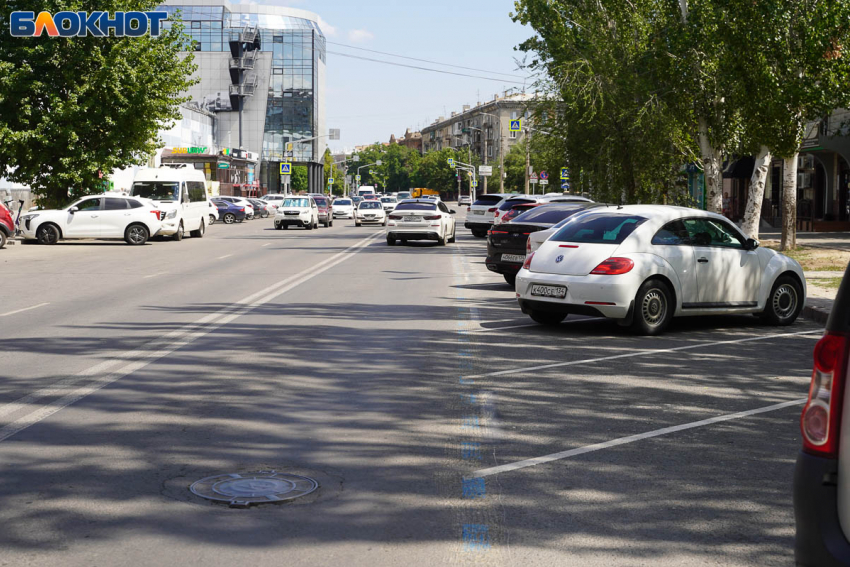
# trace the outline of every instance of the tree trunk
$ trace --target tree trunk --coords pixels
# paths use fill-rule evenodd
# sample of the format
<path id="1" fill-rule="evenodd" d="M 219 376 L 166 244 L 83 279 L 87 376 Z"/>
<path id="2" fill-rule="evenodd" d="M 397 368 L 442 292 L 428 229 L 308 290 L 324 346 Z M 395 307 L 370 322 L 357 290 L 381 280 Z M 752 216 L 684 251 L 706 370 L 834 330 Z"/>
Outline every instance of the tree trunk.
<path id="1" fill-rule="evenodd" d="M 722 153 L 719 149 L 712 147 L 709 139 L 707 122 L 703 119 L 699 120 L 699 142 L 706 184 L 706 209 L 711 212 L 722 213 L 722 189 L 723 185 L 722 176 Z"/>
<path id="2" fill-rule="evenodd" d="M 796 250 L 796 244 L 797 196 L 797 165 L 799 153 L 795 153 L 792 157 L 784 159 L 783 192 L 783 212 L 782 233 L 780 250 Z"/>
<path id="3" fill-rule="evenodd" d="M 751 179 L 746 209 L 742 226 L 742 231 L 750 237 L 757 240 L 759 236 L 759 227 L 766 182 L 772 157 L 770 151 L 767 147 L 762 146 L 755 161 L 755 167 Z"/>

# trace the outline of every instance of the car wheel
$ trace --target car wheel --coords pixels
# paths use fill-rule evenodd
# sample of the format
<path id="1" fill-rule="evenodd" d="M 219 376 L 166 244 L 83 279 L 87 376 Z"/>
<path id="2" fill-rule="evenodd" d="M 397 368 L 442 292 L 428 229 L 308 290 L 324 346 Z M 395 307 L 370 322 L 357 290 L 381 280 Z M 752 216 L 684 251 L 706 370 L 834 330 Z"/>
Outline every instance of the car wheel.
<path id="1" fill-rule="evenodd" d="M 507 284 L 508 284 L 512 287 L 510 288 L 515 288 L 516 284 L 516 275 L 514 274 L 503 274 L 505 280 Z"/>
<path id="2" fill-rule="evenodd" d="M 209 215 L 209 224 L 210 226 L 216 223 L 216 219 L 214 215 Z"/>
<path id="3" fill-rule="evenodd" d="M 325 228 L 329 228 L 330 227 L 330 223 L 329 221 L 325 221 L 323 224 Z"/>
<path id="4" fill-rule="evenodd" d="M 305 226 L 306 231 L 307 230 L 312 230 L 313 228 L 313 223 L 311 222 Z"/>
<path id="5" fill-rule="evenodd" d="M 355 220 L 355 225 L 356 227 L 360 227 L 361 225 L 361 223 L 356 221 Z"/>
<path id="6" fill-rule="evenodd" d="M 145 226 L 138 224 L 134 224 L 127 227 L 125 231 L 125 241 L 129 244 L 135 246 L 140 246 L 146 243 L 149 238 L 149 231 Z"/>
<path id="7" fill-rule="evenodd" d="M 567 315 L 563 313 L 551 312 L 546 312 L 537 310 L 533 310 L 530 314 L 531 319 L 542 325 L 551 326 L 558 325 L 566 319 Z"/>
<path id="8" fill-rule="evenodd" d="M 205 224 L 203 220 L 202 220 L 200 225 L 198 229 L 193 231 L 190 233 L 193 238 L 203 238 L 205 231 Z"/>
<path id="9" fill-rule="evenodd" d="M 178 227 L 178 228 L 177 232 L 171 237 L 175 241 L 182 241 L 185 235 L 184 226 L 182 221 L 181 221 Z"/>
<path id="10" fill-rule="evenodd" d="M 262 215 L 262 218 L 268 218 L 270 215 L 271 214 L 267 211 L 264 211 Z"/>
<path id="11" fill-rule="evenodd" d="M 382 226 L 386 227 L 388 223 L 388 221 L 386 217 L 385 216 L 384 222 L 383 220 Z"/>
<path id="12" fill-rule="evenodd" d="M 455 243 L 456 241 L 456 225 L 453 230 L 453 232 L 448 242 L 451 243 Z"/>
<path id="13" fill-rule="evenodd" d="M 777 279 L 768 298 L 766 306 L 762 316 L 766 321 L 773 325 L 782 326 L 790 325 L 795 322 L 803 307 L 803 291 L 798 281 L 791 276 L 786 275 Z"/>
<path id="14" fill-rule="evenodd" d="M 674 307 L 672 303 L 672 295 L 667 285 L 658 279 L 649 279 L 639 288 L 635 300 L 632 328 L 637 334 L 646 335 L 658 335 L 664 331 L 672 318 Z"/>
<path id="15" fill-rule="evenodd" d="M 444 246 L 447 244 L 447 240 L 446 236 L 442 235 L 443 236 L 438 236 L 438 245 L 440 246 Z"/>
<path id="16" fill-rule="evenodd" d="M 282 229 L 287 230 L 289 226 L 290 225 L 282 225 Z"/>
<path id="17" fill-rule="evenodd" d="M 60 240 L 59 228 L 52 224 L 47 224 L 40 226 L 36 234 L 38 242 L 44 245 L 54 245 Z"/>
<path id="18" fill-rule="evenodd" d="M 7 238 L 5 232 L 1 231 L 0 232 L 0 249 L 4 248 L 6 244 L 7 240 Z"/>
<path id="19" fill-rule="evenodd" d="M 232 213 L 227 213 L 224 215 L 223 222 L 226 224 L 233 224 L 236 220 L 235 215 Z"/>
<path id="20" fill-rule="evenodd" d="M 392 246 L 394 246 L 396 243 L 396 239 L 393 237 L 388 236 L 386 240 L 387 241 L 387 245 Z"/>
<path id="21" fill-rule="evenodd" d="M 282 225 L 279 223 L 274 223 L 274 228 L 277 230 L 282 230 Z"/>

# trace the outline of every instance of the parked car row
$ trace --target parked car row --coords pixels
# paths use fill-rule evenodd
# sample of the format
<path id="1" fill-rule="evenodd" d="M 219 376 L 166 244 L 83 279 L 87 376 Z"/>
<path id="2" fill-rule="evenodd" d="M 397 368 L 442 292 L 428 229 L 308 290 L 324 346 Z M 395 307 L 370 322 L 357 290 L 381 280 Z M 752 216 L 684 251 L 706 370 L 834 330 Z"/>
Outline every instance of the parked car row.
<path id="1" fill-rule="evenodd" d="M 525 196 L 483 195 L 470 209 L 492 211 L 494 221 L 487 233 L 487 269 L 500 274 L 514 290 L 521 310 L 542 325 L 558 324 L 571 314 L 611 318 L 641 334 L 654 335 L 663 332 L 673 317 L 724 314 L 754 314 L 773 325 L 791 325 L 797 318 L 806 302 L 806 281 L 802 268 L 795 260 L 760 245 L 722 215 L 694 209 L 657 205 L 610 206 L 575 197 L 572 201 L 562 198 L 544 199 Z M 466 225 L 476 232 L 485 221 L 470 215 Z"/>

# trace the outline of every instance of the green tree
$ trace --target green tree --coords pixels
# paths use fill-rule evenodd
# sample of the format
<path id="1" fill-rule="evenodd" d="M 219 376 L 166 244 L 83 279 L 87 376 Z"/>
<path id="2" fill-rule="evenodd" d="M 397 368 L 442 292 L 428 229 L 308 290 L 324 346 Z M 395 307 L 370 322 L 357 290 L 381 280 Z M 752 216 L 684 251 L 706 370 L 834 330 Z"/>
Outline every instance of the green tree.
<path id="1" fill-rule="evenodd" d="M 306 166 L 302 166 L 292 165 L 291 185 L 290 189 L 292 193 L 306 192 L 308 189 L 308 170 Z"/>
<path id="2" fill-rule="evenodd" d="M 334 182 L 331 189 L 332 194 L 339 195 L 343 195 L 345 192 L 345 170 L 342 168 L 344 164 L 335 164 L 333 156 L 329 148 L 325 151 L 324 162 L 324 174 L 326 182 L 333 178 Z"/>
<path id="3" fill-rule="evenodd" d="M 191 55 L 184 57 L 179 53 L 187 39 L 178 23 L 156 39 L 146 35 L 138 38 L 94 37 L 52 38 L 45 34 L 38 38 L 14 38 L 9 35 L 8 13 L 22 7 L 15 0 L 0 0 L 0 57 L 0 169 L 13 181 L 29 185 L 43 206 L 59 206 L 73 197 L 100 190 L 100 173 L 145 162 L 160 144 L 156 134 L 180 118 L 179 105 L 189 99 L 182 94 L 193 84 L 191 76 L 195 69 Z M 160 4 L 155 0 L 108 0 L 95 4 L 86 0 L 46 0 L 25 6 L 27 10 L 56 12 L 64 10 L 148 11 Z"/>

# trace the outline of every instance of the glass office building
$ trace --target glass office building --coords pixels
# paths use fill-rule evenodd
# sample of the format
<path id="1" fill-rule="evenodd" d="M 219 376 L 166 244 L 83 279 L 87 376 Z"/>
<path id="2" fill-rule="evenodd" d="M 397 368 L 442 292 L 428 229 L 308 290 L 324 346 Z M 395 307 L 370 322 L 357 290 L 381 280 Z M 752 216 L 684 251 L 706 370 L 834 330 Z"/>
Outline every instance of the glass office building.
<path id="1" fill-rule="evenodd" d="M 183 19 L 186 34 L 191 37 L 200 84 L 189 91 L 194 103 L 218 115 L 223 146 L 238 148 L 238 112 L 233 112 L 227 93 L 230 81 L 227 69 L 231 56 L 229 43 L 247 28 L 258 28 L 260 53 L 255 67 L 247 73 L 257 76 L 257 88 L 254 95 L 246 100 L 243 111 L 242 149 L 260 154 L 261 168 L 257 176 L 269 191 L 276 192 L 280 188 L 279 162 L 290 161 L 310 167 L 311 178 L 317 173 L 326 144 L 326 138 L 303 143 L 298 142 L 321 135 L 325 129 L 323 89 L 326 54 L 326 43 L 316 15 L 294 8 L 253 4 L 231 4 L 225 1 L 197 0 L 176 0 L 167 2 L 159 8 L 169 13 L 169 20 Z M 293 143 L 291 160 L 286 158 L 286 144 Z M 311 179 L 311 188 L 323 186 L 320 178 L 317 183 Z"/>

